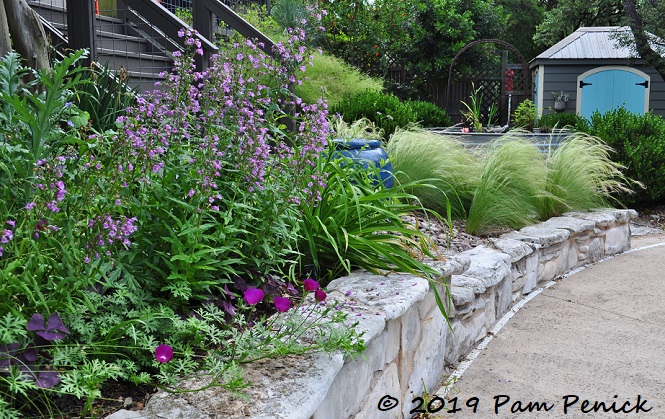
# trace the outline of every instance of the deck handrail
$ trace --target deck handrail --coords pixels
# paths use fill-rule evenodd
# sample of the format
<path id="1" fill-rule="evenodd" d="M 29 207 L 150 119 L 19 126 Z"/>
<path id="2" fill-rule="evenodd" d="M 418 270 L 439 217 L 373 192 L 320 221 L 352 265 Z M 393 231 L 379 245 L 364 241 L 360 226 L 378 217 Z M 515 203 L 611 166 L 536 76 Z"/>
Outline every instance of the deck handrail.
<path id="1" fill-rule="evenodd" d="M 160 4 L 152 0 L 117 0 L 118 4 L 124 4 L 132 9 L 139 16 L 151 24 L 163 34 L 165 38 L 155 37 L 154 39 L 170 52 L 174 52 L 172 45 L 178 45 L 180 50 L 186 49 L 186 40 L 178 36 L 178 32 L 189 25 L 168 10 Z M 209 39 L 212 37 L 207 37 L 199 32 L 196 36 L 201 42 L 201 47 L 206 55 L 213 54 L 219 50 Z M 125 9 L 120 6 L 119 9 Z M 195 2 L 201 0 L 194 0 Z"/>
<path id="2" fill-rule="evenodd" d="M 195 36 L 200 40 L 204 55 L 197 63 L 201 71 L 208 67 L 209 58 L 219 50 L 213 41 L 213 14 L 242 36 L 256 41 L 258 46 L 269 55 L 274 57 L 275 43 L 258 29 L 246 21 L 220 0 L 192 0 L 193 28 L 196 32 Z M 127 10 L 122 18 L 123 23 L 127 25 L 144 21 L 151 25 L 141 25 L 141 31 L 153 37 L 151 41 L 160 45 L 165 51 L 172 52 L 186 49 L 186 39 L 178 37 L 178 31 L 190 26 L 155 0 L 117 0 L 118 10 Z M 68 49 L 87 49 L 91 51 L 89 60 L 94 61 L 96 56 L 93 24 L 95 13 L 94 0 L 66 0 L 68 34 L 66 38 L 50 24 L 47 30 L 54 35 L 57 43 L 61 44 L 66 41 Z"/>

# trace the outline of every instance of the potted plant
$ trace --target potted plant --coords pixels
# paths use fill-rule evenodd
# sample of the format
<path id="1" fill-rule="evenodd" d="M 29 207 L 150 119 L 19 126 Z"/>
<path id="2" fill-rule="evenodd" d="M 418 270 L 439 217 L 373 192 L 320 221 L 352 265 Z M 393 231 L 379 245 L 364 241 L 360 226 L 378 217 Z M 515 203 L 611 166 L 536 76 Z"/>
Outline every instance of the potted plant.
<path id="1" fill-rule="evenodd" d="M 566 103 L 569 99 L 569 97 L 568 93 L 561 91 L 559 92 L 552 92 L 552 95 L 555 101 L 554 104 L 554 110 L 557 111 L 563 111 L 566 107 Z"/>
<path id="2" fill-rule="evenodd" d="M 383 184 L 387 188 L 392 187 L 394 182 L 393 175 L 393 167 L 388 155 L 382 144 L 382 130 L 377 128 L 374 123 L 366 118 L 362 118 L 351 124 L 347 123 L 340 117 L 333 121 L 334 138 L 332 141 L 337 154 L 341 155 L 356 161 L 366 168 L 370 165 L 373 165 L 380 169 L 379 175 Z"/>

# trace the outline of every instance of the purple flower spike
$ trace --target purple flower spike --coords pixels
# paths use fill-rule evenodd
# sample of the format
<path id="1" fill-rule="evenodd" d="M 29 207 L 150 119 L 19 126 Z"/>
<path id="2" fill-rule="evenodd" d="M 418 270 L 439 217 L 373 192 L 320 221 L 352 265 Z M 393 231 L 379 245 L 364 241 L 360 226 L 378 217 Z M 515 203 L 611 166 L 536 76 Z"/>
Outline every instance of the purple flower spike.
<path id="1" fill-rule="evenodd" d="M 327 295 L 323 290 L 319 289 L 315 291 L 315 297 L 316 301 L 321 302 L 325 300 L 327 296 Z"/>
<path id="2" fill-rule="evenodd" d="M 288 311 L 291 306 L 291 302 L 288 298 L 282 297 L 275 297 L 274 300 L 274 304 L 277 311 L 282 313 Z"/>
<path id="3" fill-rule="evenodd" d="M 255 305 L 262 301 L 264 297 L 264 293 L 261 289 L 253 288 L 248 288 L 244 293 L 244 298 L 248 305 Z"/>
<path id="4" fill-rule="evenodd" d="M 304 290 L 307 292 L 315 291 L 319 289 L 319 285 L 318 282 L 312 279 L 309 278 L 304 280 Z"/>
<path id="5" fill-rule="evenodd" d="M 173 350 L 171 346 L 164 344 L 160 344 L 155 350 L 155 356 L 157 361 L 161 363 L 166 363 L 172 359 L 174 354 Z"/>

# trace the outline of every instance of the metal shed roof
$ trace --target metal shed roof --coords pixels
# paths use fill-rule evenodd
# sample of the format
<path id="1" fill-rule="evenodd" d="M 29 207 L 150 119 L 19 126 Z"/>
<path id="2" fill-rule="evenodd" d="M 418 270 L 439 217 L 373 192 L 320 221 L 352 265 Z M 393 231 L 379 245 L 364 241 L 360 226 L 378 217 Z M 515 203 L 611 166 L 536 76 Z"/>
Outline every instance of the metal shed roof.
<path id="1" fill-rule="evenodd" d="M 620 45 L 616 37 L 618 33 L 624 33 L 628 32 L 632 39 L 632 33 L 629 27 L 622 27 L 615 26 L 611 27 L 584 27 L 580 28 L 544 52 L 538 55 L 535 59 L 614 59 L 639 58 L 639 54 L 635 52 L 629 47 Z"/>

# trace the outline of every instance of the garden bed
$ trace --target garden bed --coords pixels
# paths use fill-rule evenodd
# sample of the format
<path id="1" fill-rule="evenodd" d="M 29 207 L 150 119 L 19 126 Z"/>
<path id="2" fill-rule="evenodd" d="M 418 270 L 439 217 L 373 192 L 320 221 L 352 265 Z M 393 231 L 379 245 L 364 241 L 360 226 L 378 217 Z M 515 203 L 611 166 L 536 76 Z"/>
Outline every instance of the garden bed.
<path id="1" fill-rule="evenodd" d="M 320 354 L 264 360 L 246 368 L 246 375 L 253 385 L 246 390 L 246 400 L 238 398 L 218 387 L 198 392 L 174 394 L 159 391 L 140 412 L 119 411 L 111 418 L 128 417 L 168 418 L 251 417 L 300 418 L 387 417 L 376 407 L 389 395 L 400 403 L 390 417 L 408 417 L 412 399 L 424 392 L 435 393 L 447 377 L 447 367 L 457 364 L 513 304 L 538 287 L 577 267 L 630 248 L 630 220 L 638 215 L 632 210 L 607 210 L 593 213 L 573 213 L 491 239 L 488 243 L 450 257 L 444 262 L 431 262 L 451 286 L 452 306 L 448 308 L 450 328 L 439 311 L 427 280 L 406 274 L 378 276 L 360 272 L 333 281 L 328 287 L 329 299 L 339 301 L 338 306 L 359 322 L 367 347 L 363 357 L 345 360 L 339 355 Z M 204 375 L 184 381 L 183 388 L 198 388 L 210 378 Z"/>

